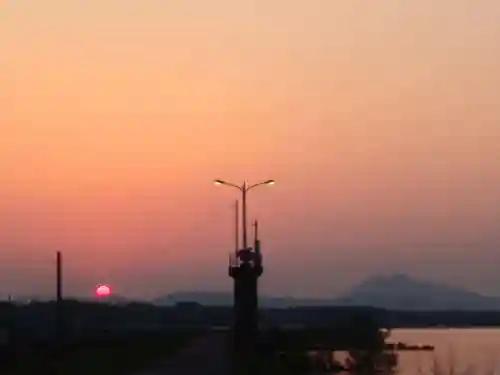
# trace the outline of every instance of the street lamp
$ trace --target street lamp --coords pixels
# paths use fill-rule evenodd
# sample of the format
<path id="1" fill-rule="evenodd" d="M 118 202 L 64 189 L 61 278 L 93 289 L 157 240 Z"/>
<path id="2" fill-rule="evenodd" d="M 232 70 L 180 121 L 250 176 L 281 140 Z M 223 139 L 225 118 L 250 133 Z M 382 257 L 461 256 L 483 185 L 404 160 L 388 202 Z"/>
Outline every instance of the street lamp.
<path id="1" fill-rule="evenodd" d="M 267 180 L 251 185 L 247 185 L 246 181 L 242 185 L 238 185 L 218 179 L 214 180 L 215 185 L 225 185 L 236 188 L 241 191 L 242 197 L 242 228 L 243 244 L 243 248 L 246 249 L 247 247 L 247 228 L 246 205 L 246 198 L 248 191 L 258 186 L 265 185 L 273 185 L 276 183 L 275 180 Z"/>

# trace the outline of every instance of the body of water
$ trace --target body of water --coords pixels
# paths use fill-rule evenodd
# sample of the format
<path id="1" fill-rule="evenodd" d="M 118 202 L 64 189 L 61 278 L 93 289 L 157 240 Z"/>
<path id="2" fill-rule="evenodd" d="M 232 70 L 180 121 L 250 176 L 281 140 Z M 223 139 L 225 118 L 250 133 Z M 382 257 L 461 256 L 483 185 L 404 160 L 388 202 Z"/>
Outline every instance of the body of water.
<path id="1" fill-rule="evenodd" d="M 399 351 L 399 374 L 404 375 L 487 375 L 500 374 L 500 329 L 492 328 L 474 329 L 397 329 L 392 331 L 388 341 L 393 342 L 399 341 L 410 344 L 430 344 L 435 346 L 435 352 L 415 351 Z"/>

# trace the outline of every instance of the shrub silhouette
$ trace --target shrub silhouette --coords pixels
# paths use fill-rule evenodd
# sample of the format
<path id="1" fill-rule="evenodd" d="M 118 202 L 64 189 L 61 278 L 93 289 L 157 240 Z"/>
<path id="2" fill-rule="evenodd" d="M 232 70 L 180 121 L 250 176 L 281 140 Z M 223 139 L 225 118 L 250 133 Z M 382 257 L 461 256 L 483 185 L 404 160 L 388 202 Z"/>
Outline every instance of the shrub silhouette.
<path id="1" fill-rule="evenodd" d="M 356 313 L 351 316 L 348 325 L 351 331 L 352 347 L 348 352 L 348 356 L 346 360 L 346 366 L 351 373 L 359 375 L 391 375 L 395 373 L 398 363 L 398 359 L 397 355 L 394 351 L 386 349 L 386 339 L 390 333 L 383 332 L 372 315 L 365 313 Z"/>

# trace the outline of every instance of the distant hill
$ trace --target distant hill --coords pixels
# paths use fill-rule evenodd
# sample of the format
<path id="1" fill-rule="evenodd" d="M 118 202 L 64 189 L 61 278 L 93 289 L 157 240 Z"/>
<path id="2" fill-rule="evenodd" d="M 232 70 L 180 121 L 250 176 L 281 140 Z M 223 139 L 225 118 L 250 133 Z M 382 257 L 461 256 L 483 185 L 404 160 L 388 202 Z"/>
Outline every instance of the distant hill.
<path id="1" fill-rule="evenodd" d="M 78 298 L 78 300 L 90 302 L 101 302 L 115 304 L 120 304 L 118 305 L 127 304 L 132 302 L 134 301 L 124 296 L 112 293 L 113 294 L 111 294 L 107 296 L 102 296 L 100 297 L 94 296 L 83 299 L 82 298 Z"/>
<path id="2" fill-rule="evenodd" d="M 354 286 L 347 293 L 337 300 L 342 305 L 367 305 L 389 309 L 406 310 L 442 310 L 447 309 L 470 310 L 483 310 L 500 309 L 500 298 L 494 297 L 489 297 L 457 287 L 418 280 L 403 274 L 396 274 L 388 276 L 377 276 L 371 277 Z"/>
<path id="3" fill-rule="evenodd" d="M 232 292 L 176 292 L 168 295 L 156 298 L 153 302 L 154 304 L 162 306 L 171 306 L 181 302 L 195 302 L 207 306 L 228 306 L 233 304 L 233 296 Z M 292 306 L 296 304 L 295 300 L 293 298 L 283 297 L 276 297 L 260 296 L 259 303 L 262 307 L 275 308 L 284 308 Z"/>
<path id="4" fill-rule="evenodd" d="M 232 304 L 233 299 L 231 293 L 217 292 L 175 292 L 164 296 L 159 297 L 153 300 L 153 304 L 164 306 L 172 306 L 178 303 L 185 302 L 194 302 L 199 303 L 206 306 L 215 305 L 228 305 Z"/>
<path id="5" fill-rule="evenodd" d="M 351 288 L 348 292 L 337 298 L 316 299 L 284 297 L 260 296 L 259 301 L 260 306 L 266 308 L 286 308 L 300 306 L 369 306 L 397 310 L 500 310 L 500 298 L 486 296 L 457 287 L 419 280 L 403 274 L 396 274 L 387 276 L 376 276 L 370 277 Z M 231 292 L 177 292 L 154 299 L 153 304 L 164 306 L 171 306 L 181 302 L 196 302 L 206 306 L 227 306 L 233 304 L 233 296 Z"/>

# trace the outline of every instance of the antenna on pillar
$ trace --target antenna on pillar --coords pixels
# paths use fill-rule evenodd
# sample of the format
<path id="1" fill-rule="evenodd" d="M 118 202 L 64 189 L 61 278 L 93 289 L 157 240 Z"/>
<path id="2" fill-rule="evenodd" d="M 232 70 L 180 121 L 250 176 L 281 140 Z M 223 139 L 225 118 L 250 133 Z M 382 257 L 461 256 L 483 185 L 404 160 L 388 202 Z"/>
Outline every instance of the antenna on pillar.
<path id="1" fill-rule="evenodd" d="M 254 223 L 254 249 L 257 259 L 257 264 L 260 266 L 262 263 L 262 259 L 260 241 L 258 235 L 258 224 L 257 219 Z"/>
<path id="2" fill-rule="evenodd" d="M 236 256 L 239 250 L 239 203 L 237 199 L 235 202 L 235 228 L 234 226 L 235 232 L 235 254 Z"/>

